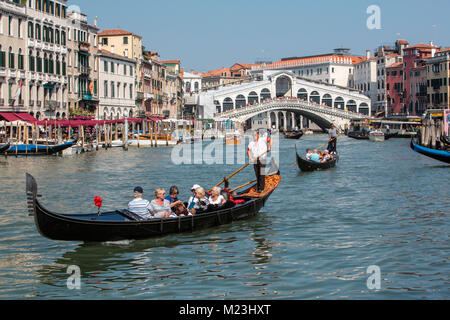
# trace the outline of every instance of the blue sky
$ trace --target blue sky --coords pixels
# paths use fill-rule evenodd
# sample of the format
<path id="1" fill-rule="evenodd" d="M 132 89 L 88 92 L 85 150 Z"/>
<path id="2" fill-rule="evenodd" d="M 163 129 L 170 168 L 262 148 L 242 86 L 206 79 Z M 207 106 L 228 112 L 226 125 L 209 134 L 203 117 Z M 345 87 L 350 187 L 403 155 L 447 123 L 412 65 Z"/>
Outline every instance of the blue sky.
<path id="1" fill-rule="evenodd" d="M 108 0 L 69 0 L 69 5 L 78 5 L 83 13 L 87 13 L 90 24 L 98 16 L 100 29 L 121 28 L 143 36 L 144 46 L 149 50 L 158 51 L 162 60 L 180 59 L 182 66 L 186 71 L 193 70 L 203 72 L 224 67 L 229 67 L 236 62 L 252 63 L 256 60 L 264 60 L 277 61 L 284 57 L 313 55 L 332 52 L 335 47 L 350 47 L 352 54 L 364 55 L 366 49 L 373 50 L 381 44 L 393 44 L 396 39 L 406 39 L 412 44 L 421 42 L 426 43 L 432 40 L 435 44 L 445 47 L 450 46 L 450 39 L 444 35 L 450 35 L 450 0 L 388 0 L 384 1 L 364 0 L 192 0 L 166 0 L 158 1 L 128 0 L 124 1 Z M 370 16 L 366 11 L 370 5 L 378 5 L 381 13 L 381 29 L 370 30 L 367 26 L 367 21 Z"/>

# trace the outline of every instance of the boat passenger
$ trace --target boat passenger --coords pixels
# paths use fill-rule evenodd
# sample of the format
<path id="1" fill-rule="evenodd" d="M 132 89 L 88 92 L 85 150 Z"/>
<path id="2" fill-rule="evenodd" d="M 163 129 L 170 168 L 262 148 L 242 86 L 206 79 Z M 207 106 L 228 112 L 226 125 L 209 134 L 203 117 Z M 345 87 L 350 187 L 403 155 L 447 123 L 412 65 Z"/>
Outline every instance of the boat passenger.
<path id="1" fill-rule="evenodd" d="M 195 202 L 197 202 L 196 193 L 196 189 L 200 188 L 202 187 L 197 184 L 196 184 L 192 186 L 191 191 L 193 194 L 194 195 L 190 197 L 188 202 L 187 205 L 188 208 L 192 207 Z"/>
<path id="2" fill-rule="evenodd" d="M 320 156 L 317 149 L 314 149 L 314 150 L 311 156 L 310 161 L 318 163 L 320 162 Z"/>
<path id="3" fill-rule="evenodd" d="M 165 190 L 159 188 L 155 190 L 155 199 L 151 201 L 150 205 L 150 209 L 154 218 L 167 218 L 172 215 L 174 215 L 172 212 L 169 201 L 165 199 Z"/>
<path id="4" fill-rule="evenodd" d="M 129 211 L 136 214 L 140 216 L 144 219 L 150 219 L 152 218 L 150 202 L 147 200 L 143 199 L 143 194 L 144 192 L 142 187 L 136 187 L 134 190 L 134 200 L 130 201 L 128 205 L 128 211 Z"/>
<path id="5" fill-rule="evenodd" d="M 325 150 L 323 154 L 323 158 L 319 161 L 322 163 L 324 163 L 330 160 L 331 158 L 330 154 L 329 154 L 328 150 Z"/>
<path id="6" fill-rule="evenodd" d="M 210 205 L 211 204 L 217 206 L 221 206 L 225 204 L 226 203 L 226 199 L 221 195 L 221 188 L 217 187 L 214 187 L 212 190 L 212 194 L 209 198 Z"/>
<path id="7" fill-rule="evenodd" d="M 204 189 L 200 187 L 201 188 L 196 189 L 196 196 L 197 201 L 193 206 L 192 208 L 189 208 L 191 214 L 194 215 L 200 211 L 204 211 L 208 209 L 209 201 L 207 197 L 206 199 L 206 193 Z"/>
<path id="8" fill-rule="evenodd" d="M 169 201 L 172 211 L 174 211 L 174 209 L 173 208 L 178 205 L 183 204 L 181 200 L 178 199 L 179 191 L 180 190 L 176 187 L 178 186 L 172 186 L 169 191 L 169 195 L 168 195 L 164 198 Z"/>
<path id="9" fill-rule="evenodd" d="M 305 155 L 306 160 L 311 160 L 312 150 L 311 149 L 307 149 L 306 157 Z"/>

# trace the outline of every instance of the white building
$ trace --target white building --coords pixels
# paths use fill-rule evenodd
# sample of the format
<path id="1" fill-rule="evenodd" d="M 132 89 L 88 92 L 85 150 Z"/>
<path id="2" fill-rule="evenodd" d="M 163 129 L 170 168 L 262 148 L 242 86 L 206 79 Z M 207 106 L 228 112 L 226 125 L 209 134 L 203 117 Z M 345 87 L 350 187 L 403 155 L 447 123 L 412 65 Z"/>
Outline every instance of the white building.
<path id="1" fill-rule="evenodd" d="M 44 1 L 39 0 L 35 1 L 26 1 L 26 6 L 27 20 L 23 22 L 27 32 L 23 31 L 27 41 L 27 48 L 23 51 L 26 56 L 27 68 L 25 92 L 25 100 L 28 104 L 28 109 L 38 118 L 63 118 L 68 117 L 68 107 L 67 103 L 68 99 L 67 84 L 67 37 L 68 33 L 67 24 L 67 0 Z"/>
<path id="2" fill-rule="evenodd" d="M 136 114 L 135 95 L 135 83 L 136 61 L 119 55 L 114 54 L 105 50 L 100 50 L 98 55 L 99 69 L 99 105 L 97 118 L 102 119 L 117 119 L 127 117 L 132 117 Z"/>
<path id="3" fill-rule="evenodd" d="M 355 64 L 354 79 L 354 88 L 371 99 L 372 102 L 376 101 L 377 95 L 377 58 L 371 57 L 371 54 L 369 50 L 367 50 L 366 55 L 366 60 L 359 63 Z"/>

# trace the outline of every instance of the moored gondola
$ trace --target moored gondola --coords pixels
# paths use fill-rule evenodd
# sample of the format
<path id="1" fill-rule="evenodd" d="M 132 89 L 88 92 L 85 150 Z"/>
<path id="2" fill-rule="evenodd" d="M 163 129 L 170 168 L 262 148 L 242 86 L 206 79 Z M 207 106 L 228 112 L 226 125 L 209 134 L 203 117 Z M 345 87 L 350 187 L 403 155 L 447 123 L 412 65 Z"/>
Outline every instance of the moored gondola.
<path id="1" fill-rule="evenodd" d="M 426 156 L 446 163 L 450 163 L 450 151 L 440 150 L 424 147 L 419 144 L 416 139 L 412 138 L 410 146 L 412 150 Z"/>
<path id="2" fill-rule="evenodd" d="M 96 242 L 145 239 L 170 234 L 194 231 L 230 223 L 234 221 L 248 219 L 257 215 L 260 210 L 281 181 L 281 177 L 277 168 L 272 167 L 271 172 L 266 178 L 266 188 L 262 194 L 255 193 L 255 186 L 237 194 L 233 197 L 233 201 L 229 201 L 223 206 L 214 210 L 189 216 L 161 219 L 143 220 L 138 216 L 126 210 L 120 210 L 98 214 L 89 214 L 85 215 L 75 214 L 61 214 L 53 212 L 45 208 L 38 199 L 37 183 L 33 177 L 27 173 L 26 180 L 27 197 L 29 213 L 34 216 L 36 226 L 41 235 L 53 240 Z"/>
<path id="3" fill-rule="evenodd" d="M 6 143 L 8 144 L 0 145 L 0 154 L 2 154 L 6 152 L 7 152 L 7 151 L 10 147 L 10 142 Z"/>
<path id="4" fill-rule="evenodd" d="M 369 136 L 367 132 L 359 131 L 351 131 L 347 133 L 348 137 L 359 140 L 369 140 Z"/>
<path id="5" fill-rule="evenodd" d="M 28 145 L 24 144 L 11 145 L 7 151 L 8 155 L 26 155 L 30 156 L 37 155 L 53 155 L 63 151 L 70 148 L 76 144 L 77 140 L 75 140 L 62 144 L 57 145 L 29 144 Z"/>
<path id="6" fill-rule="evenodd" d="M 315 162 L 304 159 L 300 157 L 297 151 L 297 147 L 295 145 L 295 150 L 296 154 L 297 164 L 300 170 L 304 172 L 310 172 L 318 170 L 324 170 L 332 168 L 336 166 L 338 160 L 338 156 L 326 162 L 320 163 Z"/>

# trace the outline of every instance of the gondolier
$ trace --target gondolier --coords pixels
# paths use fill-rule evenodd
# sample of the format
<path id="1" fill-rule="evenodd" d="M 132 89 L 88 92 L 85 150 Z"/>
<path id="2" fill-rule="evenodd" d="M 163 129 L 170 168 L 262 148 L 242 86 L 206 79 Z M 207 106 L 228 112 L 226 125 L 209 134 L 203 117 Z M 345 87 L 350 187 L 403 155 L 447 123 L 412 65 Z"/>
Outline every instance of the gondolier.
<path id="1" fill-rule="evenodd" d="M 260 137 L 260 133 L 257 129 L 254 133 L 254 140 L 249 144 L 248 151 L 248 155 L 250 162 L 254 164 L 254 168 L 257 181 L 257 192 L 262 193 L 265 188 L 265 174 L 267 159 L 267 153 L 269 150 L 267 143 L 267 138 L 263 137 Z"/>
<path id="2" fill-rule="evenodd" d="M 331 128 L 328 131 L 329 138 L 330 140 L 327 148 L 330 153 L 332 152 L 336 152 L 337 150 L 337 140 L 338 138 L 341 134 L 340 130 L 337 129 L 334 124 L 331 124 Z"/>

